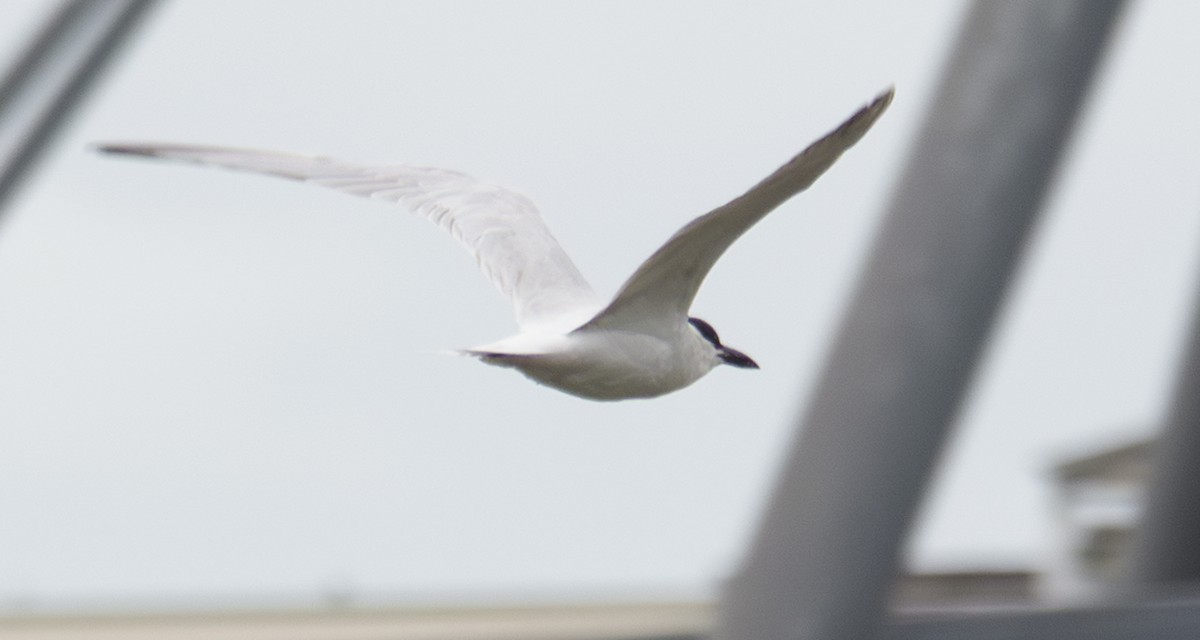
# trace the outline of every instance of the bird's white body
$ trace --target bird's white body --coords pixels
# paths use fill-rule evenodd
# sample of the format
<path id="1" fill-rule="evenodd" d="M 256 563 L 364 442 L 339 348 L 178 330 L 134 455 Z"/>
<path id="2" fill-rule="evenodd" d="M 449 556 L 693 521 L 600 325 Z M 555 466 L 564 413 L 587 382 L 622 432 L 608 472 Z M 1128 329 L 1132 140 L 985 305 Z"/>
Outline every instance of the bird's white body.
<path id="1" fill-rule="evenodd" d="M 151 144 L 101 144 L 105 152 L 197 162 L 289 178 L 401 204 L 445 229 L 474 255 L 482 271 L 512 304 L 521 333 L 496 342 L 461 351 L 491 365 L 514 368 L 535 381 L 580 397 L 597 400 L 655 397 L 688 386 L 720 364 L 757 369 L 752 359 L 722 344 L 713 328 L 687 313 L 704 277 L 722 254 L 746 230 L 788 198 L 809 186 L 870 128 L 891 102 L 892 91 L 888 91 L 738 198 L 690 222 L 639 267 L 609 302 L 596 295 L 554 238 L 529 199 L 508 189 L 479 182 L 454 171 L 398 165 L 358 165 L 316 156 L 215 147 Z"/>
<path id="2" fill-rule="evenodd" d="M 577 396 L 595 400 L 611 400 L 655 397 L 686 387 L 702 377 L 722 362 L 711 344 L 686 323 L 681 323 L 673 336 L 660 336 L 624 330 L 583 330 L 566 334 L 532 332 L 518 334 L 498 342 L 465 350 L 485 363 L 515 369 L 537 382 Z"/>

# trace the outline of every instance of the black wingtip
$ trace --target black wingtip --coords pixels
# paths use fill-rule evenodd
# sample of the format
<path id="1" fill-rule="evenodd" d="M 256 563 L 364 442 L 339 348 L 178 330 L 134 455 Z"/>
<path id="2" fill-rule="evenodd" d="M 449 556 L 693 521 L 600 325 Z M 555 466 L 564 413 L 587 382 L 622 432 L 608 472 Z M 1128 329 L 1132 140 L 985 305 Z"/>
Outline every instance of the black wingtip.
<path id="1" fill-rule="evenodd" d="M 151 157 L 155 155 L 154 151 L 150 146 L 125 143 L 106 143 L 93 143 L 88 147 L 93 151 L 106 154 Z"/>
<path id="2" fill-rule="evenodd" d="M 893 100 L 895 93 L 895 85 L 890 85 L 874 99 L 868 107 L 868 110 L 880 108 L 886 108 Z"/>
<path id="3" fill-rule="evenodd" d="M 884 113 L 893 101 L 895 94 L 894 84 L 879 94 L 868 104 L 862 108 L 843 125 L 844 127 L 860 129 L 863 133 Z"/>
<path id="4" fill-rule="evenodd" d="M 848 148 L 860 140 L 889 107 L 895 95 L 895 86 L 891 86 L 879 94 L 869 103 L 861 108 L 832 132 L 811 145 L 810 149 L 822 144 L 831 139 L 838 139 L 843 149 Z"/>

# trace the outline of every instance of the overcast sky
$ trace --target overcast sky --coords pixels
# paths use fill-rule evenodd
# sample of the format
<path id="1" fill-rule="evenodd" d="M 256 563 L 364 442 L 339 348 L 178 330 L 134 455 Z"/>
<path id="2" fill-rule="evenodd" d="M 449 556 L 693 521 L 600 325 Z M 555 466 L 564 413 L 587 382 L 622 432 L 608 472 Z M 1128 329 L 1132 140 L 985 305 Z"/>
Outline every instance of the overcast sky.
<path id="1" fill-rule="evenodd" d="M 585 3 L 178 1 L 160 7 L 13 203 L 0 230 L 0 605 L 74 600 L 303 595 L 334 591 L 425 599 L 560 593 L 710 595 L 739 559 L 923 114 L 961 18 L 962 2 Z M 1163 1 L 1134 3 L 1127 12 L 1004 314 L 912 546 L 916 567 L 1037 566 L 1049 549 L 1049 470 L 1057 460 L 1148 433 L 1161 414 L 1192 299 L 1200 237 L 1200 127 L 1197 123 L 1200 4 Z M 567 251 L 600 292 L 610 292 L 679 225 L 732 198 L 892 83 L 898 94 L 889 114 L 817 186 L 779 209 L 732 248 L 710 275 L 692 310 L 762 365 L 761 372 L 722 368 L 686 390 L 647 402 L 593 403 L 542 388 L 514 373 L 441 353 L 509 335 L 515 328 L 506 304 L 444 233 L 392 206 L 257 176 L 97 156 L 86 145 L 99 140 L 153 140 L 237 145 L 453 168 L 531 195 Z"/>

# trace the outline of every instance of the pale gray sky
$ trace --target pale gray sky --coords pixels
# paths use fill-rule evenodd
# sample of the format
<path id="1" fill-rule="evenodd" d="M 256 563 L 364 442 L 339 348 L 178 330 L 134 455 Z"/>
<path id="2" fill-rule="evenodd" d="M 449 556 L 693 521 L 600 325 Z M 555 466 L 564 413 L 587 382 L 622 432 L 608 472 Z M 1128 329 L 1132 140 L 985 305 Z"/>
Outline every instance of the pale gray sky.
<path id="1" fill-rule="evenodd" d="M 177 1 L 162 6 L 6 214 L 0 241 L 0 601 L 302 594 L 335 588 L 419 597 L 571 593 L 710 593 L 738 560 L 802 405 L 956 32 L 962 2 L 591 3 Z M 1002 322 L 912 547 L 917 567 L 1035 564 L 1048 548 L 1048 469 L 1059 457 L 1145 433 L 1161 414 L 1192 292 L 1200 231 L 1200 128 L 1194 115 L 1200 83 L 1188 67 L 1200 54 L 1191 26 L 1200 23 L 1200 5 L 1166 0 L 1131 5 Z M 228 144 L 454 168 L 530 194 L 567 250 L 598 290 L 610 292 L 677 227 L 741 192 L 891 83 L 898 88 L 892 111 L 815 188 L 784 206 L 736 244 L 711 274 L 693 310 L 764 367 L 761 371 L 720 370 L 680 393 L 654 400 L 598 405 L 539 387 L 515 374 L 439 353 L 508 335 L 514 327 L 505 303 L 442 232 L 392 206 L 261 177 L 100 157 L 86 148 L 97 140 L 150 140 Z"/>

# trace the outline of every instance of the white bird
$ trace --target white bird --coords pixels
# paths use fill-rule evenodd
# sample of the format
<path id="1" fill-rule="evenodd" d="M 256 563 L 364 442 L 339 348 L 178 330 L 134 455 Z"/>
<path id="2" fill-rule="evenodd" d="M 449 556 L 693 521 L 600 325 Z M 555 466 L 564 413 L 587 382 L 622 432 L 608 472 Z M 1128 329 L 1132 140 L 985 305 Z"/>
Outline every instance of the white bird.
<path id="1" fill-rule="evenodd" d="M 868 131 L 892 101 L 893 90 L 888 90 L 741 196 L 688 223 L 640 266 L 607 304 L 596 295 L 547 228 L 533 203 L 525 196 L 453 171 L 424 167 L 352 164 L 317 156 L 218 147 L 144 143 L 98 144 L 103 152 L 195 162 L 272 175 L 330 187 L 352 194 L 399 203 L 448 231 L 473 254 L 483 273 L 511 302 L 521 332 L 506 339 L 461 351 L 488 364 L 514 368 L 537 382 L 583 398 L 601 400 L 656 397 L 691 385 L 719 364 L 755 369 L 759 366 L 746 355 L 723 344 L 710 324 L 688 315 L 692 301 L 709 270 L 728 247 L 750 227 L 795 194 L 807 188 Z"/>

